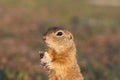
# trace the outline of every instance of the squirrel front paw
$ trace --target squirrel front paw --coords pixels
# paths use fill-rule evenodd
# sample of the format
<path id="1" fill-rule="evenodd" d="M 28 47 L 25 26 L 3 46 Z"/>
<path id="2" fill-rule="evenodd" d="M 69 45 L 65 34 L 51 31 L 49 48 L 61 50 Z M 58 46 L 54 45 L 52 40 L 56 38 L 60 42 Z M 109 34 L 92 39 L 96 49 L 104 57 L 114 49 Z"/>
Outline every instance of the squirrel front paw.
<path id="1" fill-rule="evenodd" d="M 51 62 L 52 60 L 49 55 L 48 52 L 39 52 L 40 54 L 40 66 L 43 67 L 43 68 L 48 70 L 52 69 L 52 63 Z"/>

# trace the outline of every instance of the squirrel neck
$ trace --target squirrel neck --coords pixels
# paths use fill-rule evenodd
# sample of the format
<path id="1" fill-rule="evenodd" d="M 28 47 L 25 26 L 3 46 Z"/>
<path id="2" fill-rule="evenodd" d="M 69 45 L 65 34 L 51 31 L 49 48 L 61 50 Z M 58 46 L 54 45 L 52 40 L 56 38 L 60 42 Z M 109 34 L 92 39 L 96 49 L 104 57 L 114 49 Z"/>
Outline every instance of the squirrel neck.
<path id="1" fill-rule="evenodd" d="M 77 62 L 76 57 L 76 47 L 75 44 L 72 45 L 71 46 L 67 48 L 63 48 L 59 50 L 57 49 L 58 50 L 51 48 L 48 47 L 48 51 L 49 53 L 53 53 L 54 54 L 54 58 L 62 58 L 69 60 L 74 63 L 76 63 Z M 68 59 L 68 58 L 69 58 L 70 59 Z"/>

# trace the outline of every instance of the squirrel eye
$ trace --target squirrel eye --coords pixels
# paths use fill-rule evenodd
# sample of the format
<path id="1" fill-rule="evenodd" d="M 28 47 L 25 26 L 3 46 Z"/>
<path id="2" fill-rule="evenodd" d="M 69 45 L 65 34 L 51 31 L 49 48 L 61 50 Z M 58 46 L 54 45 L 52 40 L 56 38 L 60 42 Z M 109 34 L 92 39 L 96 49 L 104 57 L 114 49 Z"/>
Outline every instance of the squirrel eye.
<path id="1" fill-rule="evenodd" d="M 58 32 L 57 35 L 58 36 L 62 36 L 64 34 L 62 32 Z"/>

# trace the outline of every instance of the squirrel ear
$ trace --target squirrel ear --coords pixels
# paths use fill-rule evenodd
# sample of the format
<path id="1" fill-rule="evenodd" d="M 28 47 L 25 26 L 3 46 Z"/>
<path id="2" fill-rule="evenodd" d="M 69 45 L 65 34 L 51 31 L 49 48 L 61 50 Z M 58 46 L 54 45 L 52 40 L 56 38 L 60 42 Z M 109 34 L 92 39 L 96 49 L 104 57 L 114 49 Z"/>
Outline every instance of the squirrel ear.
<path id="1" fill-rule="evenodd" d="M 69 39 L 73 39 L 73 36 L 71 35 L 70 34 Z"/>

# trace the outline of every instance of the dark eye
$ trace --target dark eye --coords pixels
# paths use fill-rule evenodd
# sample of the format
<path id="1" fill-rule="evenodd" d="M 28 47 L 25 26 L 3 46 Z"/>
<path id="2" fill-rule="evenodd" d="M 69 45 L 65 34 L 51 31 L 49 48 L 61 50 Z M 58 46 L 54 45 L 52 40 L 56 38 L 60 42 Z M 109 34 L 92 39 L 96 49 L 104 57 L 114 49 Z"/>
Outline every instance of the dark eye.
<path id="1" fill-rule="evenodd" d="M 62 36 L 64 34 L 62 32 L 58 32 L 57 35 L 58 36 Z"/>

